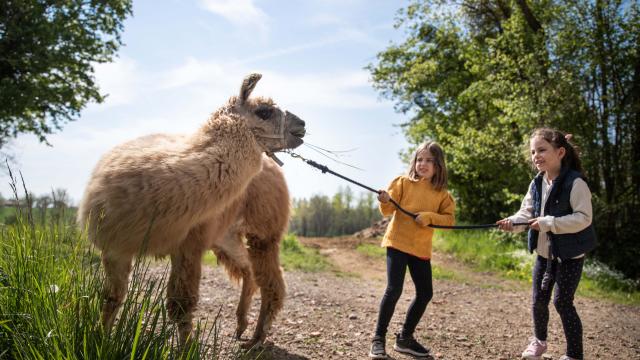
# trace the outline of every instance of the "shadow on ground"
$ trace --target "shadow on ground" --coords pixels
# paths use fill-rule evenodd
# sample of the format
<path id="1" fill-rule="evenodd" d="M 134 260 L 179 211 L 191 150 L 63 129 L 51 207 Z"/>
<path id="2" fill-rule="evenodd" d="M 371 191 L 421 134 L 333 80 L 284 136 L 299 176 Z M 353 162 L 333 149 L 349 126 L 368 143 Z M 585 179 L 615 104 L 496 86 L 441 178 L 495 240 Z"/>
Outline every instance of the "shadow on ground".
<path id="1" fill-rule="evenodd" d="M 248 357 L 252 359 L 255 358 L 267 360 L 310 360 L 311 358 L 290 352 L 272 343 L 269 343 L 260 349 L 256 349 L 251 351 L 247 353 Z"/>

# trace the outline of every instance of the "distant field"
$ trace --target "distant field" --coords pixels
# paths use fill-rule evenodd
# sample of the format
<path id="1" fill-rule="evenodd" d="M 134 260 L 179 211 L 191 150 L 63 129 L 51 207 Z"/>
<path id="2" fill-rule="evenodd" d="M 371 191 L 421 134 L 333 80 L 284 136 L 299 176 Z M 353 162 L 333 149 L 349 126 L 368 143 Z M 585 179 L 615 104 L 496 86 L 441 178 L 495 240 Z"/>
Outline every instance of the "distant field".
<path id="1" fill-rule="evenodd" d="M 5 224 L 11 224 L 15 222 L 17 217 L 18 208 L 5 206 L 0 209 L 0 223 Z M 39 210 L 34 208 L 31 213 L 32 213 L 33 218 L 36 223 L 48 223 L 58 215 L 60 210 L 52 208 L 47 209 L 44 221 L 43 220 Z M 75 219 L 77 212 L 77 208 L 75 207 L 64 208 L 61 214 L 66 220 L 71 220 Z M 22 208 L 19 210 L 26 214 L 27 210 L 28 209 Z"/>
<path id="2" fill-rule="evenodd" d="M 0 222 L 5 223 L 5 218 L 9 216 L 10 215 L 14 215 L 16 210 L 15 208 L 11 207 L 3 207 L 1 208 L 0 209 Z"/>

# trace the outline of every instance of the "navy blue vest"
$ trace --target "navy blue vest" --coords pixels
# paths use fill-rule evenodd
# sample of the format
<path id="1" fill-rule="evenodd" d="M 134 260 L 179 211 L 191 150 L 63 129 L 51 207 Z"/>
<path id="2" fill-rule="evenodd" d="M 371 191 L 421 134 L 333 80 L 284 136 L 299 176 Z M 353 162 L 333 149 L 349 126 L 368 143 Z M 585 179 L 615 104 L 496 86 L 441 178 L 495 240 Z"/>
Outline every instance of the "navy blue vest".
<path id="1" fill-rule="evenodd" d="M 576 233 L 560 234 L 547 233 L 552 245 L 552 255 L 561 259 L 569 259 L 588 252 L 594 249 L 596 245 L 596 236 L 593 224 Z M 559 176 L 553 183 L 548 197 L 546 201 L 544 211 L 545 215 L 551 215 L 557 217 L 567 215 L 573 213 L 570 202 L 570 195 L 575 178 L 583 178 L 579 172 L 563 168 Z M 533 203 L 533 218 L 540 217 L 541 209 L 543 172 L 534 177 L 531 188 Z M 528 248 L 531 253 L 536 249 L 538 238 L 538 231 L 529 228 L 528 239 Z"/>

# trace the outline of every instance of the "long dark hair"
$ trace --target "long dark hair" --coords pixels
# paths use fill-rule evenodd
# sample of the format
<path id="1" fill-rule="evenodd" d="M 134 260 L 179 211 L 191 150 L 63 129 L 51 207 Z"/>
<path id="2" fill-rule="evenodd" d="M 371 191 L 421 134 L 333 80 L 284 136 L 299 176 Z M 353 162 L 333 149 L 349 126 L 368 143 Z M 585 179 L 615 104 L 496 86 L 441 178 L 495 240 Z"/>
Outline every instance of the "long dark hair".
<path id="1" fill-rule="evenodd" d="M 418 176 L 415 169 L 418 155 L 421 152 L 425 150 L 429 152 L 433 157 L 435 161 L 435 172 L 431 180 L 432 184 L 437 191 L 441 191 L 447 189 L 447 171 L 444 153 L 441 147 L 436 142 L 430 141 L 421 144 L 415 151 L 411 160 L 407 175 L 412 180 L 418 180 Z"/>
<path id="2" fill-rule="evenodd" d="M 565 154 L 561 161 L 561 166 L 570 168 L 583 174 L 579 151 L 578 147 L 572 143 L 572 134 L 566 134 L 556 129 L 545 127 L 538 128 L 533 131 L 530 137 L 531 139 L 535 137 L 540 137 L 551 144 L 556 149 L 563 147 L 565 150 Z"/>

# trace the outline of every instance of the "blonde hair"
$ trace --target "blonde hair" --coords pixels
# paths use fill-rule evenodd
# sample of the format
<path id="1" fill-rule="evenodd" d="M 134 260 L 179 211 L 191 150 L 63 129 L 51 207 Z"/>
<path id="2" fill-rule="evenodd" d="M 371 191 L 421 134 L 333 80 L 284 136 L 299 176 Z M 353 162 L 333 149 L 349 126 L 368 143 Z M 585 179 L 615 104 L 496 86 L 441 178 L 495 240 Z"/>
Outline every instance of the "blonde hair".
<path id="1" fill-rule="evenodd" d="M 435 171 L 434 175 L 431 179 L 432 184 L 437 191 L 441 191 L 447 189 L 447 170 L 445 160 L 444 153 L 440 145 L 432 141 L 427 141 L 418 146 L 413 155 L 411 160 L 407 175 L 410 179 L 415 181 L 419 179 L 415 168 L 416 168 L 417 157 L 419 153 L 426 150 L 432 155 L 435 161 L 434 165 L 435 167 Z"/>

